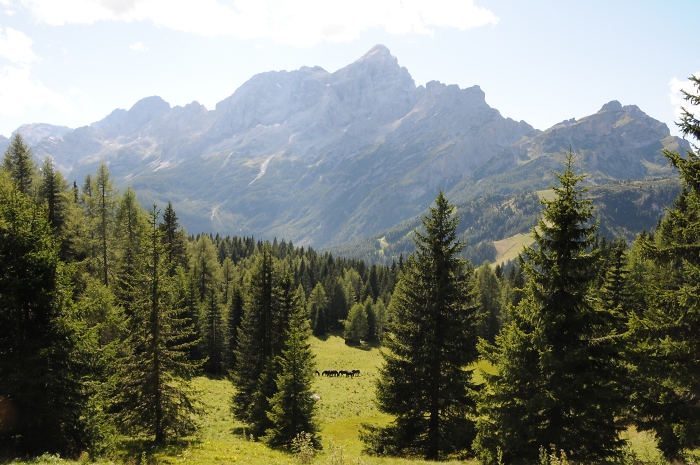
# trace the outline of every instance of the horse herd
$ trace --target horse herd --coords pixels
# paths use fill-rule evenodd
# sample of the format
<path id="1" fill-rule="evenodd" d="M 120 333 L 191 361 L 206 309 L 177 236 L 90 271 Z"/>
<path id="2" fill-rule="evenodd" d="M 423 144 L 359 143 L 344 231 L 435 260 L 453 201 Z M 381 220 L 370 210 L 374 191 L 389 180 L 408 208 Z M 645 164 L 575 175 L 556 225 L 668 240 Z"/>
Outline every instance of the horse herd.
<path id="1" fill-rule="evenodd" d="M 316 375 L 331 377 L 338 377 L 342 376 L 347 377 L 354 377 L 360 375 L 360 369 L 355 369 L 353 370 L 325 370 L 320 373 L 316 370 Z"/>

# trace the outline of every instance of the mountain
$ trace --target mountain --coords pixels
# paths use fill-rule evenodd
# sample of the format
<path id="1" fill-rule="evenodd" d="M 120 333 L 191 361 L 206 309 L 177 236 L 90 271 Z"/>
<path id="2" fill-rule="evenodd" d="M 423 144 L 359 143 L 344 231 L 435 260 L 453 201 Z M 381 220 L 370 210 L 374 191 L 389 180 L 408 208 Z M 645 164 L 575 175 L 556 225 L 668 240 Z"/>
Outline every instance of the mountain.
<path id="1" fill-rule="evenodd" d="M 421 213 L 432 203 L 438 189 L 445 189 L 451 199 L 463 201 L 489 194 L 549 188 L 552 168 L 560 163 L 562 150 L 573 149 L 581 154 L 584 169 L 592 169 L 590 183 L 602 183 L 618 179 L 641 179 L 670 173 L 659 153 L 660 147 L 684 148 L 688 145 L 636 107 L 610 102 L 595 115 L 562 123 L 540 132 L 525 122 L 508 119 L 487 104 L 482 90 L 477 86 L 464 89 L 434 81 L 419 87 L 386 47 L 377 45 L 356 61 L 332 73 L 315 66 L 296 70 L 258 73 L 210 111 L 198 103 L 173 107 L 156 95 L 141 100 L 128 110 L 119 109 L 89 126 L 66 131 L 45 127 L 45 138 L 35 128 L 32 143 L 37 158 L 51 156 L 71 182 L 95 172 L 100 162 L 107 162 L 117 185 L 131 184 L 144 204 L 173 202 L 180 219 L 190 232 L 207 231 L 272 238 L 276 236 L 319 247 L 370 237 Z"/>

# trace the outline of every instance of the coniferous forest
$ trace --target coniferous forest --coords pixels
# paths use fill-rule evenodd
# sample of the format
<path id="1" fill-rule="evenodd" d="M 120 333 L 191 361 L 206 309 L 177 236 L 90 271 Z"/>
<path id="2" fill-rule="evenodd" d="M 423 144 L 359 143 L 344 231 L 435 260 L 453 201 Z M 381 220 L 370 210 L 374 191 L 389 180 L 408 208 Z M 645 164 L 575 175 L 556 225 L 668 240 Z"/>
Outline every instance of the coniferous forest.
<path id="1" fill-rule="evenodd" d="M 0 181 L 0 458 L 31 457 L 48 452 L 70 457 L 104 458 L 118 438 L 140 438 L 159 446 L 196 433 L 204 406 L 193 379 L 202 376 L 231 382 L 230 416 L 246 425 L 246 435 L 273 448 L 290 449 L 303 440 L 312 449 L 323 447 L 313 380 L 320 375 L 309 340 L 339 333 L 351 347 L 368 341 L 383 348 L 374 395 L 378 409 L 394 420 L 380 424 L 364 424 L 358 433 L 367 454 L 440 459 L 475 459 L 484 464 L 573 463 L 630 463 L 624 432 L 631 428 L 651 433 L 667 462 L 683 462 L 700 444 L 700 163 L 697 146 L 687 153 L 663 153 L 679 173 L 682 191 L 655 230 L 640 233 L 634 242 L 601 240 L 597 217 L 572 153 L 562 154 L 565 164 L 532 232 L 534 243 L 524 249 L 516 262 L 505 266 L 465 261 L 455 208 L 441 191 L 413 237 L 416 252 L 382 266 L 300 247 L 287 241 L 186 233 L 172 205 L 142 207 L 132 189 L 116 190 L 105 163 L 80 183 L 69 184 L 47 158 L 39 168 L 19 133 L 5 152 Z M 700 121 L 687 110 L 678 125 L 684 134 L 700 142 Z M 698 94 L 685 94 L 689 104 L 700 105 Z M 691 78 L 699 92 L 700 78 Z"/>

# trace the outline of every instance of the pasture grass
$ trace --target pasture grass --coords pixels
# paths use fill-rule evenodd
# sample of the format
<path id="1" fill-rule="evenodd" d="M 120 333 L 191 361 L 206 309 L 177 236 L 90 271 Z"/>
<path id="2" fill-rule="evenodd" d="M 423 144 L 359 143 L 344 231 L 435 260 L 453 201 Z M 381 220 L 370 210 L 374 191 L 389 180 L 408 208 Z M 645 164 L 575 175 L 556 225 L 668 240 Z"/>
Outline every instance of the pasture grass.
<path id="1" fill-rule="evenodd" d="M 533 237 L 529 234 L 517 234 L 508 238 L 493 242 L 497 252 L 495 263 L 505 263 L 516 258 L 523 248 L 523 247 L 533 243 Z"/>
<path id="2" fill-rule="evenodd" d="M 338 333 L 321 338 L 311 338 L 310 343 L 315 356 L 318 371 L 360 369 L 361 375 L 353 378 L 317 376 L 314 380 L 314 392 L 320 396 L 318 415 L 323 448 L 312 460 L 311 464 L 350 465 L 424 465 L 430 463 L 419 459 L 364 456 L 358 434 L 363 422 L 381 426 L 391 421 L 391 417 L 379 411 L 374 402 L 374 389 L 382 359 L 379 348 L 375 343 L 349 347 Z M 259 442 L 249 440 L 244 425 L 234 420 L 230 412 L 230 400 L 235 390 L 229 380 L 200 377 L 195 380 L 195 387 L 201 392 L 205 410 L 198 433 L 194 436 L 157 448 L 144 439 L 123 439 L 114 454 L 97 462 L 107 464 L 148 465 L 164 464 L 175 465 L 212 465 L 245 464 L 295 465 L 300 463 L 299 459 L 290 453 L 271 449 Z M 625 433 L 638 464 L 664 464 L 652 435 L 631 429 Z M 12 460 L 13 465 L 34 464 L 70 465 L 87 462 L 87 456 L 75 461 L 64 460 L 52 454 L 24 461 Z M 477 383 L 483 382 L 482 372 L 493 373 L 495 369 L 483 360 L 473 368 Z M 449 461 L 442 464 L 466 463 L 462 461 Z"/>

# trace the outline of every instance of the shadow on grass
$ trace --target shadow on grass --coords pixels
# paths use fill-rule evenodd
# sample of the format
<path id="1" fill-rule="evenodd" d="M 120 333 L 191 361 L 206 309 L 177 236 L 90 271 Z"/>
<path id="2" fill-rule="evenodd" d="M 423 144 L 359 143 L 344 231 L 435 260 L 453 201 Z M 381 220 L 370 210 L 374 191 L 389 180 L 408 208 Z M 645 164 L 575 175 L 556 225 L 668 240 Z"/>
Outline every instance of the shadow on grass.
<path id="1" fill-rule="evenodd" d="M 127 439 L 121 442 L 116 457 L 123 463 L 129 465 L 152 465 L 163 462 L 157 459 L 156 456 L 181 457 L 193 446 L 201 444 L 201 440 L 191 439 L 181 439 L 173 440 L 163 445 L 155 444 L 152 440 L 142 439 Z"/>
<path id="2" fill-rule="evenodd" d="M 345 344 L 349 347 L 365 351 L 370 351 L 374 349 L 377 349 L 381 348 L 381 343 L 378 341 L 362 341 L 360 342 L 356 341 L 352 341 L 346 340 Z"/>

